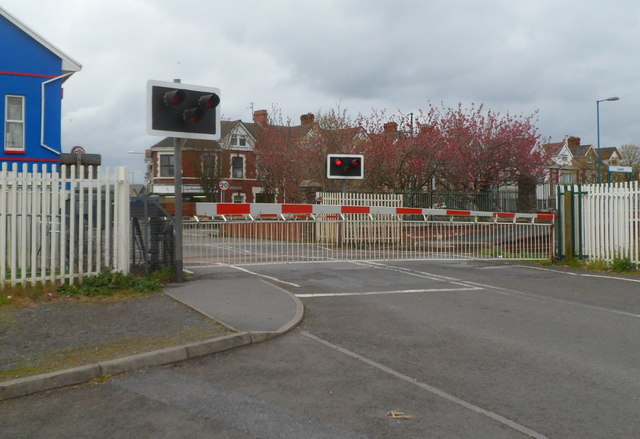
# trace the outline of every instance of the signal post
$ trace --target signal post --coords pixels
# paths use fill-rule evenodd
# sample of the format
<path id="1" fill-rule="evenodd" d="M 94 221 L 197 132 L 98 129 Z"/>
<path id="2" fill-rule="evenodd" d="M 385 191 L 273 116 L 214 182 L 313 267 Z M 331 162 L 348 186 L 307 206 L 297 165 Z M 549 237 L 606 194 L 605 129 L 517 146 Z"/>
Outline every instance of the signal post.
<path id="1" fill-rule="evenodd" d="M 178 79 L 173 82 L 149 81 L 147 85 L 147 130 L 149 134 L 173 137 L 174 153 L 174 190 L 175 202 L 174 225 L 174 261 L 176 282 L 183 282 L 182 195 L 182 169 L 181 150 L 187 139 L 220 140 L 220 112 L 218 108 L 220 101 L 220 91 L 216 88 L 182 84 Z"/>

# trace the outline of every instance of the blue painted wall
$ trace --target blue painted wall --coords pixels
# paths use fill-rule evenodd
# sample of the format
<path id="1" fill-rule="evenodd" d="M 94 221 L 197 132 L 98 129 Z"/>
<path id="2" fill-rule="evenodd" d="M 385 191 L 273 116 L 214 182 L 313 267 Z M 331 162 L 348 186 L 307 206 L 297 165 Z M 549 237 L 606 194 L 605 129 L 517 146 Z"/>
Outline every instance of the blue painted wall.
<path id="1" fill-rule="evenodd" d="M 0 14 L 0 119 L 2 123 L 0 130 L 2 137 L 0 143 L 0 162 L 14 163 L 53 163 L 58 161 L 58 155 L 42 147 L 41 140 L 42 82 L 62 75 L 62 60 L 55 54 L 25 33 Z M 13 153 L 5 150 L 5 114 L 6 95 L 20 95 L 25 97 L 25 153 Z M 45 85 L 45 129 L 44 144 L 57 151 L 61 151 L 61 110 L 62 84 L 60 79 Z"/>

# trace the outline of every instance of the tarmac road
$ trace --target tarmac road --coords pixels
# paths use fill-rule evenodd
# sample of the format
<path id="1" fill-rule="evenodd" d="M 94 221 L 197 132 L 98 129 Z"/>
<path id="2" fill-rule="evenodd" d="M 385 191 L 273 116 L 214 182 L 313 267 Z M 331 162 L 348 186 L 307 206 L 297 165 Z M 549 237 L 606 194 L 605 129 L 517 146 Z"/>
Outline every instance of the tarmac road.
<path id="1" fill-rule="evenodd" d="M 166 367 L 159 367 L 114 378 L 103 384 L 86 385 L 0 402 L 0 437 L 20 437 L 317 438 L 628 438 L 640 436 L 640 278 L 488 262 L 442 262 L 342 263 L 245 266 L 236 272 L 220 271 L 219 277 L 226 283 L 256 277 L 297 295 L 305 304 L 305 319 L 298 329 L 266 342 Z"/>

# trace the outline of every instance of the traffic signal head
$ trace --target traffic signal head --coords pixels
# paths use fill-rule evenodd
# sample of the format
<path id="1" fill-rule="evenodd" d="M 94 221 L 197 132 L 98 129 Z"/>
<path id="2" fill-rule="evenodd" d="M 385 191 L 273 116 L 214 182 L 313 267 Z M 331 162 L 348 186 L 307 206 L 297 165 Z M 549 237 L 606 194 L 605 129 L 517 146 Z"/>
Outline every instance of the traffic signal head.
<path id="1" fill-rule="evenodd" d="M 148 120 L 147 124 L 149 133 L 182 138 L 190 138 L 212 140 L 220 140 L 220 112 L 218 106 L 220 102 L 220 91 L 215 88 L 156 81 L 148 81 Z"/>
<path id="2" fill-rule="evenodd" d="M 364 179 L 364 159 L 363 155 L 355 154 L 329 154 L 327 157 L 327 178 L 332 179 Z"/>

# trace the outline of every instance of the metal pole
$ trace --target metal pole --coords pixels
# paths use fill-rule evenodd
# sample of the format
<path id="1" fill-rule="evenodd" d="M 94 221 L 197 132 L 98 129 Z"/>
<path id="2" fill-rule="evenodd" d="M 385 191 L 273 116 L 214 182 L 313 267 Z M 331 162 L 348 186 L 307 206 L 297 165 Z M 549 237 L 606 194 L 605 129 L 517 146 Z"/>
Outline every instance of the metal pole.
<path id="1" fill-rule="evenodd" d="M 173 138 L 174 156 L 174 190 L 175 202 L 174 225 L 174 252 L 175 282 L 180 283 L 184 282 L 183 275 L 183 246 L 182 201 L 182 187 L 181 140 L 177 138 Z"/>
<path id="2" fill-rule="evenodd" d="M 597 174 L 598 172 L 597 178 L 598 184 L 601 184 L 601 162 L 600 141 L 600 135 L 599 112 L 599 105 L 600 101 L 598 99 L 597 101 L 597 155 Z"/>
<path id="3" fill-rule="evenodd" d="M 597 144 L 598 166 L 598 184 L 601 184 L 602 180 L 601 173 L 601 162 L 600 141 L 599 106 L 599 102 L 612 101 L 617 101 L 621 99 L 618 97 L 612 97 L 596 101 L 597 107 Z"/>

